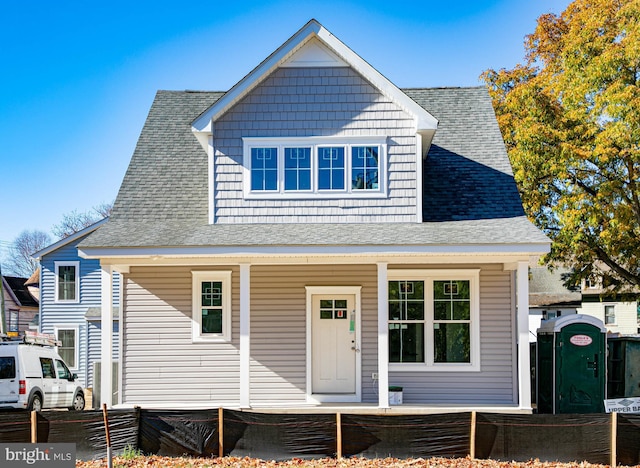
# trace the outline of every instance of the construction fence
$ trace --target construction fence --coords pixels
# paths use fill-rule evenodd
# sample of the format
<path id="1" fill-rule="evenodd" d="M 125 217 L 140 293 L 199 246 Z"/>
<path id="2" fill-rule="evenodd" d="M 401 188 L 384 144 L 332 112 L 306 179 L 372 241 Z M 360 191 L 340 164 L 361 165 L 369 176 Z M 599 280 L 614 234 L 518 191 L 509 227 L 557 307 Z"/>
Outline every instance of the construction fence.
<path id="1" fill-rule="evenodd" d="M 640 465 L 640 415 L 604 414 L 569 415 L 466 413 L 411 415 L 321 414 L 274 414 L 222 409 L 200 410 L 152 410 L 136 408 L 128 410 L 110 410 L 107 417 L 112 454 L 119 455 L 126 449 L 137 449 L 146 454 L 173 456 L 216 457 L 220 456 L 251 457 L 269 460 L 306 459 L 333 457 L 397 458 L 462 457 L 508 461 L 527 461 L 531 459 L 562 462 L 583 461 L 598 464 Z M 0 443 L 26 442 L 53 443 L 75 443 L 78 460 L 103 458 L 107 455 L 104 413 L 98 410 L 79 412 L 48 411 L 35 414 L 19 411 L 0 414 Z"/>

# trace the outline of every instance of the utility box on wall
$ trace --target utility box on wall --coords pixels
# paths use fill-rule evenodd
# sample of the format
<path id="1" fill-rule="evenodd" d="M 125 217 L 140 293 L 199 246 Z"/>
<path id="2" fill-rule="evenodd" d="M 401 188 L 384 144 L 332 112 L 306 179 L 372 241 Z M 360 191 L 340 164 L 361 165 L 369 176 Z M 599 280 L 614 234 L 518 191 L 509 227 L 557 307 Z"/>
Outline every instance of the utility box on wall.
<path id="1" fill-rule="evenodd" d="M 604 413 L 604 405 L 606 381 L 606 329 L 603 322 L 594 317 L 580 314 L 574 314 L 557 318 L 543 322 L 537 333 L 537 407 L 539 413 L 565 414 L 576 413 Z"/>

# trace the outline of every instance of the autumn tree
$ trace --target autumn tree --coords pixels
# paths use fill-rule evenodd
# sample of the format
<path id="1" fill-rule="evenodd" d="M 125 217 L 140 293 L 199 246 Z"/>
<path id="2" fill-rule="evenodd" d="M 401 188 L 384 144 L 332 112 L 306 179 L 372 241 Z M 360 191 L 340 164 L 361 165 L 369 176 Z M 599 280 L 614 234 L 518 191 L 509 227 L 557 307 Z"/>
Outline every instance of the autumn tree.
<path id="1" fill-rule="evenodd" d="M 113 203 L 103 203 L 92 208 L 92 210 L 84 212 L 79 212 L 75 210 L 69 213 L 64 214 L 61 222 L 55 225 L 52 229 L 53 234 L 62 239 L 82 230 L 83 229 L 110 215 L 113 207 Z"/>
<path id="2" fill-rule="evenodd" d="M 535 31 L 525 39 L 526 63 L 509 70 L 487 70 L 482 77 L 489 88 L 527 214 L 553 241 L 551 253 L 544 260 L 550 264 L 565 264 L 574 270 L 568 283 L 576 285 L 584 278 L 601 278 L 605 286 L 620 292 L 640 286 L 640 53 L 640 2 L 636 0 L 574 0 L 561 15 L 545 14 L 538 19 Z"/>

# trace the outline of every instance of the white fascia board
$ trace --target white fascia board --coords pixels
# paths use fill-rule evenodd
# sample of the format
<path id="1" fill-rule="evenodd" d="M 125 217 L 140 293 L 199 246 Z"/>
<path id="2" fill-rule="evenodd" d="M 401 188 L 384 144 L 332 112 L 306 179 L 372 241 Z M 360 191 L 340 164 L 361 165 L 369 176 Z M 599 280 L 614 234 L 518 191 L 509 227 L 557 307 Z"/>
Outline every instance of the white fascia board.
<path id="1" fill-rule="evenodd" d="M 43 249 L 32 254 L 31 257 L 38 261 L 44 256 L 76 240 L 81 238 L 86 235 L 96 230 L 100 226 L 106 222 L 109 218 L 107 217 L 73 234 L 58 241 Z"/>
<path id="2" fill-rule="evenodd" d="M 178 247 L 90 248 L 79 249 L 79 254 L 82 258 L 93 259 L 120 258 L 140 258 L 169 257 L 176 258 L 218 256 L 247 257 L 313 256 L 329 256 L 336 255 L 350 257 L 368 255 L 374 256 L 395 255 L 459 255 L 472 256 L 539 255 L 549 252 L 549 244 L 545 243 L 522 244 L 476 245 L 471 244 L 451 245 L 429 245 L 407 246 L 397 245 L 381 246 L 377 245 L 367 246 L 268 246 L 222 246 L 218 247 L 210 246 Z"/>
<path id="3" fill-rule="evenodd" d="M 273 53 L 234 86 L 213 105 L 192 123 L 192 130 L 196 135 L 203 147 L 206 143 L 206 135 L 213 133 L 213 122 L 228 109 L 262 81 L 276 68 L 286 61 L 297 49 L 301 47 L 312 37 L 316 37 L 375 86 L 382 93 L 387 96 L 415 118 L 417 133 L 431 132 L 437 129 L 438 121 L 428 112 L 405 94 L 385 77 L 315 20 L 311 20 Z"/>
<path id="4" fill-rule="evenodd" d="M 192 129 L 194 133 L 212 133 L 212 122 L 219 116 L 256 86 L 273 70 L 288 57 L 311 36 L 318 33 L 322 26 L 314 20 L 311 20 L 280 47 L 243 78 L 192 123 Z"/>
<path id="5" fill-rule="evenodd" d="M 416 119 L 416 126 L 418 134 L 427 131 L 433 131 L 437 129 L 438 121 L 432 115 L 410 98 L 389 80 L 327 30 L 322 25 L 317 33 L 318 38 L 321 40 L 377 88 Z"/>

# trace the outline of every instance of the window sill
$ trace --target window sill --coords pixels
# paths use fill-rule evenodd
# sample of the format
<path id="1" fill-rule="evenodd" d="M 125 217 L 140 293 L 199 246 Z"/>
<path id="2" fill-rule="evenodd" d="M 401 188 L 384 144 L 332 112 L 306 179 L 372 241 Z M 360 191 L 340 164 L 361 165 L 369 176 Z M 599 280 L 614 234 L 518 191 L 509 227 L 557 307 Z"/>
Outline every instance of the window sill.
<path id="1" fill-rule="evenodd" d="M 249 200 L 311 200 L 334 199 L 352 200 L 361 199 L 380 199 L 387 198 L 387 194 L 379 191 L 357 192 L 359 193 L 347 192 L 299 192 L 287 193 L 273 192 L 259 193 L 255 192 L 245 193 L 244 199 Z"/>
<path id="2" fill-rule="evenodd" d="M 227 337 L 223 336 L 193 336 L 192 339 L 192 343 L 230 343 L 231 339 Z"/>
<path id="3" fill-rule="evenodd" d="M 412 363 L 395 364 L 389 363 L 389 372 L 481 372 L 480 364 L 470 364 L 466 363 L 462 364 L 428 364 L 420 363 L 410 364 Z"/>

